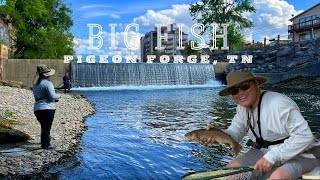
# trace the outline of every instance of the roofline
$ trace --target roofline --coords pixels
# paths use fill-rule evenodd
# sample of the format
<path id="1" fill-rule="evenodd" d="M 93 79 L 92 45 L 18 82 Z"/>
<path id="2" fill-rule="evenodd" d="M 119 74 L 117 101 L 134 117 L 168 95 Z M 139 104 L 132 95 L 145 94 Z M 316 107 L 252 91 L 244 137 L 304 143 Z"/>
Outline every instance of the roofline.
<path id="1" fill-rule="evenodd" d="M 291 18 L 290 21 L 291 21 L 297 17 L 312 9 L 313 8 L 314 8 L 319 5 L 320 5 L 320 3 L 317 3 L 317 4 L 300 13 L 297 15 Z"/>

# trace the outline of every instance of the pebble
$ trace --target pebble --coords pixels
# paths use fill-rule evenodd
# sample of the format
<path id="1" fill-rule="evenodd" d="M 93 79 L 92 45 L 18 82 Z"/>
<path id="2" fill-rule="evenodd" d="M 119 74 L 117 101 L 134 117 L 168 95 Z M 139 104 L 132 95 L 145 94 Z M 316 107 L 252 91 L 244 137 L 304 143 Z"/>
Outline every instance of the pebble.
<path id="1" fill-rule="evenodd" d="M 34 99 L 32 91 L 24 89 L 13 88 L 5 86 L 0 86 L 0 111 L 9 110 L 15 113 L 15 120 L 19 122 L 19 125 L 15 125 L 14 128 L 29 134 L 33 140 L 26 143 L 22 143 L 20 146 L 30 147 L 30 143 L 35 149 L 29 151 L 23 155 L 14 157 L 3 154 L 0 154 L 0 177 L 7 177 L 8 179 L 25 178 L 33 177 L 41 172 L 40 170 L 46 169 L 50 165 L 65 161 L 66 157 L 75 153 L 75 149 L 74 145 L 76 145 L 81 141 L 81 136 L 85 130 L 84 122 L 84 118 L 94 113 L 94 106 L 84 99 L 76 99 L 67 94 L 59 94 L 61 98 L 59 102 L 56 105 L 56 111 L 54 120 L 51 131 L 51 143 L 57 146 L 55 150 L 46 150 L 40 149 L 40 131 L 41 133 L 40 125 L 36 119 L 33 110 Z M 0 145 L 0 149 L 4 149 L 5 145 Z"/>

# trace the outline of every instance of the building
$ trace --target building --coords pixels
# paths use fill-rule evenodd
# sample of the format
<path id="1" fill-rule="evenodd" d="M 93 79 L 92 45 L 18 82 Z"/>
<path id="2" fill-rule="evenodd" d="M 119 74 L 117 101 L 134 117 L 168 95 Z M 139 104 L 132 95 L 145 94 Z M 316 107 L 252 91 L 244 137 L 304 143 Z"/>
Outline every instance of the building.
<path id="1" fill-rule="evenodd" d="M 149 55 L 168 55 L 172 56 L 177 54 L 177 48 L 179 44 L 179 29 L 177 28 L 172 24 L 169 24 L 171 25 L 161 27 L 161 35 L 163 35 L 167 33 L 168 37 L 168 41 L 162 40 L 162 46 L 164 47 L 164 51 L 159 51 L 154 48 L 157 46 L 157 29 L 155 26 L 154 30 L 149 32 L 144 35 L 146 36 L 142 36 L 140 40 L 141 58 L 144 61 L 146 61 L 146 56 Z M 187 44 L 188 40 L 188 34 L 182 32 L 182 45 L 184 46 Z"/>
<path id="2" fill-rule="evenodd" d="M 293 42 L 297 42 L 307 40 L 320 38 L 320 2 L 312 7 L 297 15 L 290 19 L 290 20 L 293 24 L 288 26 L 289 39 L 292 39 Z"/>

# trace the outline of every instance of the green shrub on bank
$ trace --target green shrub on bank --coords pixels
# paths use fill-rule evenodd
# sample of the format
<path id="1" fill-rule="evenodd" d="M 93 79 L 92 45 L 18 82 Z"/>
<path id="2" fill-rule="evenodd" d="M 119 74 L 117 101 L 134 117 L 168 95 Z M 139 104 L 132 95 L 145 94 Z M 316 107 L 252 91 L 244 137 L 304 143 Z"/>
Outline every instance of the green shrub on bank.
<path id="1" fill-rule="evenodd" d="M 16 115 L 14 111 L 7 109 L 3 109 L 5 110 L 0 110 L 0 119 L 15 119 L 16 117 Z"/>
<path id="2" fill-rule="evenodd" d="M 13 130 L 13 125 L 18 125 L 20 124 L 18 121 L 14 120 L 16 118 L 16 114 L 14 111 L 7 109 L 3 109 L 5 110 L 0 110 L 0 144 L 13 143 L 20 142 L 24 142 L 31 139 L 30 135 L 29 135 L 24 132 L 14 129 Z"/>
<path id="3" fill-rule="evenodd" d="M 16 115 L 14 111 L 7 109 L 3 109 L 5 110 L 0 110 L 0 129 L 12 129 L 12 126 L 15 125 L 20 124 L 15 120 L 14 120 L 16 117 Z"/>

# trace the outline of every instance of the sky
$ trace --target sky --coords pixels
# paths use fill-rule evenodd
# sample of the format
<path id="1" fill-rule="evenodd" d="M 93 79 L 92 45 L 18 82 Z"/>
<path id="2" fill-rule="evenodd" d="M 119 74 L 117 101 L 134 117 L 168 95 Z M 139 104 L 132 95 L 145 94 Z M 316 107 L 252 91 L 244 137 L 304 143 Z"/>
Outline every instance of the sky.
<path id="1" fill-rule="evenodd" d="M 183 31 L 189 34 L 189 39 L 194 39 L 190 32 L 191 26 L 197 22 L 191 18 L 189 11 L 189 5 L 198 1 L 194 0 L 160 0 L 156 1 L 144 0 L 107 0 L 66 0 L 69 4 L 73 12 L 72 17 L 74 21 L 74 25 L 71 30 L 75 37 L 74 41 L 75 45 L 76 54 L 108 55 L 111 56 L 118 55 L 125 56 L 130 53 L 139 57 L 140 53 L 140 49 L 132 50 L 125 47 L 124 36 L 125 27 L 131 23 L 137 23 L 139 26 L 139 31 L 136 31 L 135 28 L 131 28 L 128 34 L 128 42 L 130 46 L 139 45 L 139 37 L 143 36 L 146 32 L 153 30 L 156 24 L 168 24 L 172 23 L 181 24 Z M 275 38 L 280 35 L 281 39 L 287 39 L 288 33 L 288 26 L 292 23 L 288 20 L 294 15 L 296 15 L 318 3 L 320 0 L 251 0 L 252 4 L 256 9 L 256 13 L 246 13 L 242 15 L 254 22 L 254 27 L 243 32 L 245 38 L 248 42 L 257 41 L 263 42 L 264 38 L 270 39 Z M 89 28 L 86 24 L 99 24 L 101 27 L 103 44 L 99 50 L 92 50 L 88 49 L 89 45 Z M 116 24 L 114 38 L 111 34 L 111 29 L 110 24 Z M 115 39 L 117 49 L 111 49 L 111 38 Z M 98 28 L 93 28 L 93 34 L 98 34 Z M 92 45 L 96 46 L 99 44 L 96 38 Z"/>

